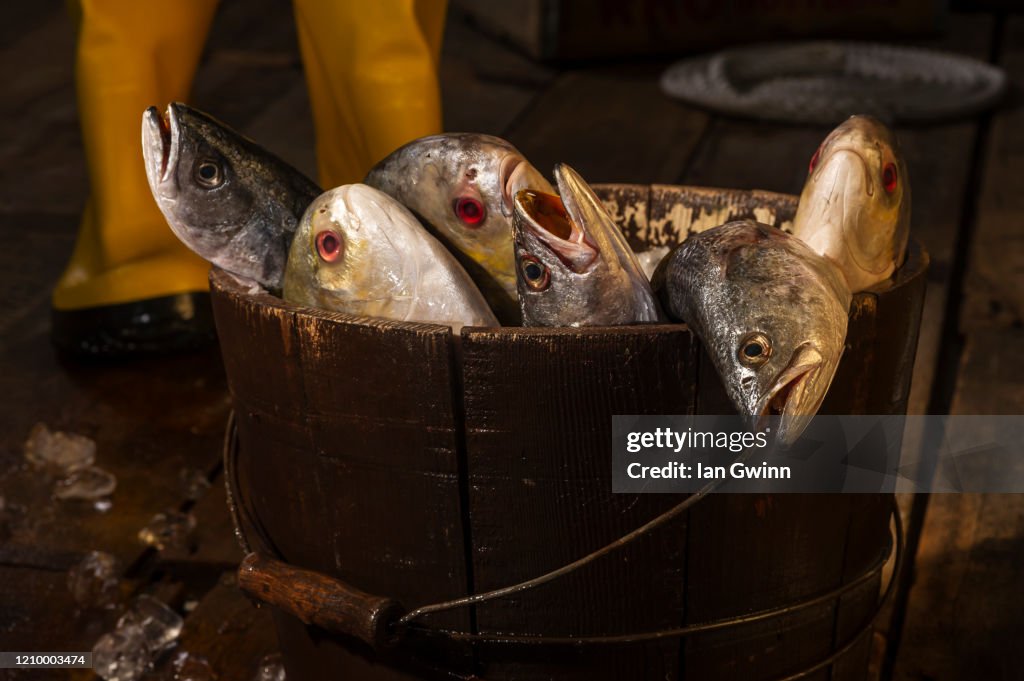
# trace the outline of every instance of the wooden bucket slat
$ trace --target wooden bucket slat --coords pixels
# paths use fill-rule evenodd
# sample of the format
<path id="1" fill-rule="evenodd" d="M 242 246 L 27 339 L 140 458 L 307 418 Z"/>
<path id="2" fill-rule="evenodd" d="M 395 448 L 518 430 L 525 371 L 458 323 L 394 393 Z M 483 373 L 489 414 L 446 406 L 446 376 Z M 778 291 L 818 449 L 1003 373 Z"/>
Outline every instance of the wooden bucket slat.
<path id="1" fill-rule="evenodd" d="M 533 329 L 470 330 L 462 337 L 473 571 L 477 591 L 491 590 L 557 568 L 622 536 L 679 502 L 673 495 L 613 495 L 609 477 L 611 414 L 692 413 L 695 394 L 690 332 L 675 325 L 656 332 L 626 328 L 549 331 Z M 534 590 L 479 606 L 476 620 L 481 631 L 574 635 L 624 633 L 678 626 L 682 600 L 685 523 L 676 521 L 667 529 L 644 538 L 581 571 Z M 623 650 L 612 656 L 593 649 L 571 656 L 549 656 L 549 666 L 561 661 L 556 678 L 630 679 L 642 668 L 654 678 L 672 677 L 678 665 L 678 640 Z M 496 678 L 519 678 L 529 672 L 513 660 L 491 669 Z"/>
<path id="2" fill-rule="evenodd" d="M 459 491 L 458 420 L 453 404 L 452 336 L 447 327 L 362 320 L 319 311 L 307 313 L 268 295 L 247 296 L 227 274 L 213 272 L 214 307 L 226 369 L 231 378 L 241 455 L 236 468 L 243 498 L 238 500 L 272 540 L 264 548 L 284 561 L 336 577 L 411 605 L 463 596 L 468 589 Z M 295 619 L 276 617 L 292 646 L 288 656 L 299 664 L 308 664 L 314 679 L 325 667 L 347 678 L 414 678 L 371 663 L 335 642 L 317 640 Z M 471 625 L 468 611 L 440 614 L 438 624 L 465 630 Z"/>

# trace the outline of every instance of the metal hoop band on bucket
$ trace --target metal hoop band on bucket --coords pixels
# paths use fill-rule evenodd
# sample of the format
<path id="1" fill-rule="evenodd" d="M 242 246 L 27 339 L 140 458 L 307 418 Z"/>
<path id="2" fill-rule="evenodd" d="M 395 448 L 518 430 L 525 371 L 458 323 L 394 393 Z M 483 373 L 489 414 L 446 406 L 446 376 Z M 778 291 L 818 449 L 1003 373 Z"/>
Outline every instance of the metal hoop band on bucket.
<path id="1" fill-rule="evenodd" d="M 898 507 L 892 504 L 893 535 L 889 546 L 861 573 L 838 587 L 791 603 L 760 611 L 668 629 L 628 634 L 592 636 L 554 636 L 530 634 L 482 634 L 431 627 L 414 622 L 430 614 L 466 607 L 531 589 L 569 574 L 650 532 L 686 511 L 712 491 L 718 483 L 710 483 L 684 501 L 619 539 L 571 563 L 529 580 L 488 592 L 419 607 L 407 612 L 396 602 L 388 598 L 366 594 L 332 577 L 287 565 L 279 560 L 254 553 L 245 533 L 245 526 L 256 532 L 266 548 L 274 552 L 274 546 L 260 526 L 238 503 L 240 492 L 235 476 L 239 451 L 234 412 L 227 423 L 224 447 L 224 467 L 229 507 L 240 543 L 247 556 L 239 570 L 239 585 L 257 599 L 275 606 L 310 624 L 315 624 L 333 633 L 357 637 L 378 651 L 397 647 L 405 635 L 413 633 L 455 642 L 539 646 L 618 646 L 675 638 L 762 622 L 833 601 L 878 577 L 895 550 L 893 573 L 875 608 L 849 638 L 829 655 L 807 668 L 775 681 L 794 681 L 831 665 L 857 644 L 870 629 L 873 621 L 892 594 L 904 561 L 904 531 Z M 344 612 L 313 611 L 294 598 L 296 581 L 306 580 L 309 589 L 321 588 L 337 597 L 328 599 Z"/>

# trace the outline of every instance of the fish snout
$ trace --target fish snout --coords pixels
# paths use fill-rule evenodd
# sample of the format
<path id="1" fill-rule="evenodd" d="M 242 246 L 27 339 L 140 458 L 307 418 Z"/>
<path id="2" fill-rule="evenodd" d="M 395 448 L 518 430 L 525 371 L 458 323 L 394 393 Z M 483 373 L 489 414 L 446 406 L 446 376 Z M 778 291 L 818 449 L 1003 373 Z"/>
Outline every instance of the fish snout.
<path id="1" fill-rule="evenodd" d="M 828 191 L 830 197 L 829 204 L 834 202 L 836 192 L 841 192 L 845 201 L 857 201 L 858 195 L 873 196 L 876 190 L 870 170 L 868 161 L 860 150 L 850 147 L 842 146 L 830 150 L 828 156 L 820 161 L 815 171 L 817 181 L 824 190 Z"/>
<path id="2" fill-rule="evenodd" d="M 142 145 L 146 171 L 152 191 L 159 198 L 174 199 L 177 190 L 168 181 L 171 177 L 177 161 L 177 141 L 179 137 L 179 126 L 174 112 L 173 105 L 169 105 L 166 112 L 162 113 L 155 107 L 150 107 L 144 112 L 142 128 Z"/>
<path id="3" fill-rule="evenodd" d="M 557 186 L 557 190 L 569 222 L 572 226 L 572 236 L 568 238 L 591 249 L 596 257 L 602 253 L 600 247 L 590 232 L 603 221 L 602 210 L 599 201 L 585 181 L 570 167 L 563 163 L 557 163 L 554 172 Z"/>
<path id="4" fill-rule="evenodd" d="M 775 439 L 785 445 L 791 444 L 801 435 L 820 406 L 830 381 L 820 380 L 826 363 L 822 355 L 811 343 L 804 343 L 797 348 L 786 367 L 778 374 L 768 390 L 760 399 L 755 412 L 757 423 L 762 424 L 767 417 L 781 416 Z"/>

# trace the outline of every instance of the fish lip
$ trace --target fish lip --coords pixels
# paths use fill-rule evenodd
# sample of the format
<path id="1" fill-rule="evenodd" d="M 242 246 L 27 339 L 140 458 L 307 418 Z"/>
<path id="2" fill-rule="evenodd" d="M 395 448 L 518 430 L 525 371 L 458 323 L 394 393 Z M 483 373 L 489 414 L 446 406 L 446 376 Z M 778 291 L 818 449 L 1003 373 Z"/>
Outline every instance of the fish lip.
<path id="1" fill-rule="evenodd" d="M 518 214 L 523 218 L 520 222 L 527 229 L 570 270 L 578 274 L 584 273 L 598 257 L 599 251 L 586 239 L 586 235 L 578 223 L 567 213 L 572 228 L 572 232 L 569 239 L 563 239 L 553 233 L 537 221 L 530 211 L 529 202 L 523 198 L 528 190 L 521 190 L 516 194 L 515 201 Z"/>
<path id="2" fill-rule="evenodd" d="M 155 106 L 149 106 L 143 114 L 142 137 L 142 147 L 147 175 L 154 188 L 161 180 L 165 173 L 167 157 L 167 143 L 164 136 L 163 127 L 163 120 L 160 112 Z"/>
<path id="3" fill-rule="evenodd" d="M 502 211 L 505 217 L 513 215 L 515 194 L 514 187 L 516 182 L 526 167 L 525 159 L 515 154 L 508 154 L 502 160 L 499 167 L 499 180 L 502 196 Z"/>
<path id="4" fill-rule="evenodd" d="M 180 134 L 177 121 L 170 106 L 163 115 L 156 107 L 151 106 L 144 111 L 142 133 L 142 145 L 146 171 L 153 192 L 159 198 L 173 200 L 175 192 L 169 181 L 173 173 L 173 169 L 177 159 L 176 142 Z"/>
<path id="5" fill-rule="evenodd" d="M 574 228 L 573 236 L 580 235 L 572 240 L 584 244 L 595 250 L 595 259 L 601 252 L 599 247 L 589 235 L 585 227 L 587 223 L 582 194 L 585 190 L 574 182 L 570 180 L 568 174 L 563 171 L 564 164 L 558 162 L 554 169 L 554 173 L 559 196 Z"/>
<path id="6" fill-rule="evenodd" d="M 762 397 L 755 412 L 757 416 L 755 427 L 762 428 L 770 416 L 781 416 L 775 439 L 785 445 L 791 444 L 800 436 L 816 413 L 825 395 L 820 395 L 813 404 L 806 405 L 802 403 L 809 389 L 824 366 L 824 359 L 818 350 L 808 343 L 804 343 L 795 350 L 789 363 L 776 377 L 771 387 Z M 798 413 L 796 410 L 798 404 L 802 407 Z"/>
<path id="7" fill-rule="evenodd" d="M 162 167 L 161 183 L 166 182 L 177 162 L 180 133 L 180 124 L 174 102 L 168 105 L 164 115 L 161 119 L 161 138 L 164 143 L 164 161 Z"/>

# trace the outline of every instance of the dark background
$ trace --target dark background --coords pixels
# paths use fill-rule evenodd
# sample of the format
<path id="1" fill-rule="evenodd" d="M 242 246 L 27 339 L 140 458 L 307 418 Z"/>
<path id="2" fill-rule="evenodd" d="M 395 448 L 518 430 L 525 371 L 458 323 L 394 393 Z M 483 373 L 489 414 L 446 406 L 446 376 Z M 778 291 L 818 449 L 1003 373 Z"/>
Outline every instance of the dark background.
<path id="1" fill-rule="evenodd" d="M 221 439 L 229 402 L 217 348 L 191 355 L 100 367 L 61 363 L 49 345 L 49 294 L 70 253 L 87 185 L 75 109 L 72 28 L 62 2 L 47 0 L 6 7 L 0 27 L 0 266 L 4 294 L 0 318 L 0 650 L 87 650 L 111 622 L 111 613 L 77 612 L 67 590 L 65 572 L 84 552 L 98 548 L 117 555 L 126 567 L 124 591 L 149 590 L 176 606 L 195 601 L 180 647 L 208 656 L 222 681 L 250 678 L 260 655 L 277 646 L 266 612 L 254 610 L 227 579 L 240 557 L 226 513 L 219 466 Z M 1024 369 L 1022 365 L 1024 298 L 1024 120 L 1019 87 L 1024 83 L 1024 17 L 1008 3 L 958 5 L 940 36 L 907 42 L 969 55 L 1005 67 L 1013 84 L 1006 103 L 993 114 L 947 124 L 898 129 L 911 172 L 914 196 L 913 235 L 930 251 L 932 263 L 909 412 L 1011 414 L 1024 412 Z M 670 60 L 656 58 L 542 65 L 478 30 L 455 8 L 449 15 L 441 73 L 446 129 L 476 131 L 506 136 L 543 172 L 566 160 L 593 182 L 677 183 L 800 192 L 809 158 L 828 129 L 727 119 L 669 100 L 658 91 L 657 77 Z M 888 678 L 904 680 L 1023 679 L 1017 647 L 1024 622 L 1024 497 L 1004 495 L 941 495 L 902 499 L 909 518 L 913 564 L 893 607 L 880 621 L 875 666 Z M 289 3 L 271 0 L 223 0 L 197 79 L 193 101 L 313 175 L 313 135 Z M 109 513 L 59 505 L 48 497 L 52 483 L 23 466 L 22 446 L 31 426 L 38 421 L 96 439 L 98 464 L 116 474 L 120 483 Z M 214 484 L 192 509 L 198 520 L 195 548 L 159 552 L 141 547 L 135 535 L 156 511 L 189 507 L 179 483 L 181 469 L 202 469 Z M 40 671 L 23 678 L 50 678 Z"/>

